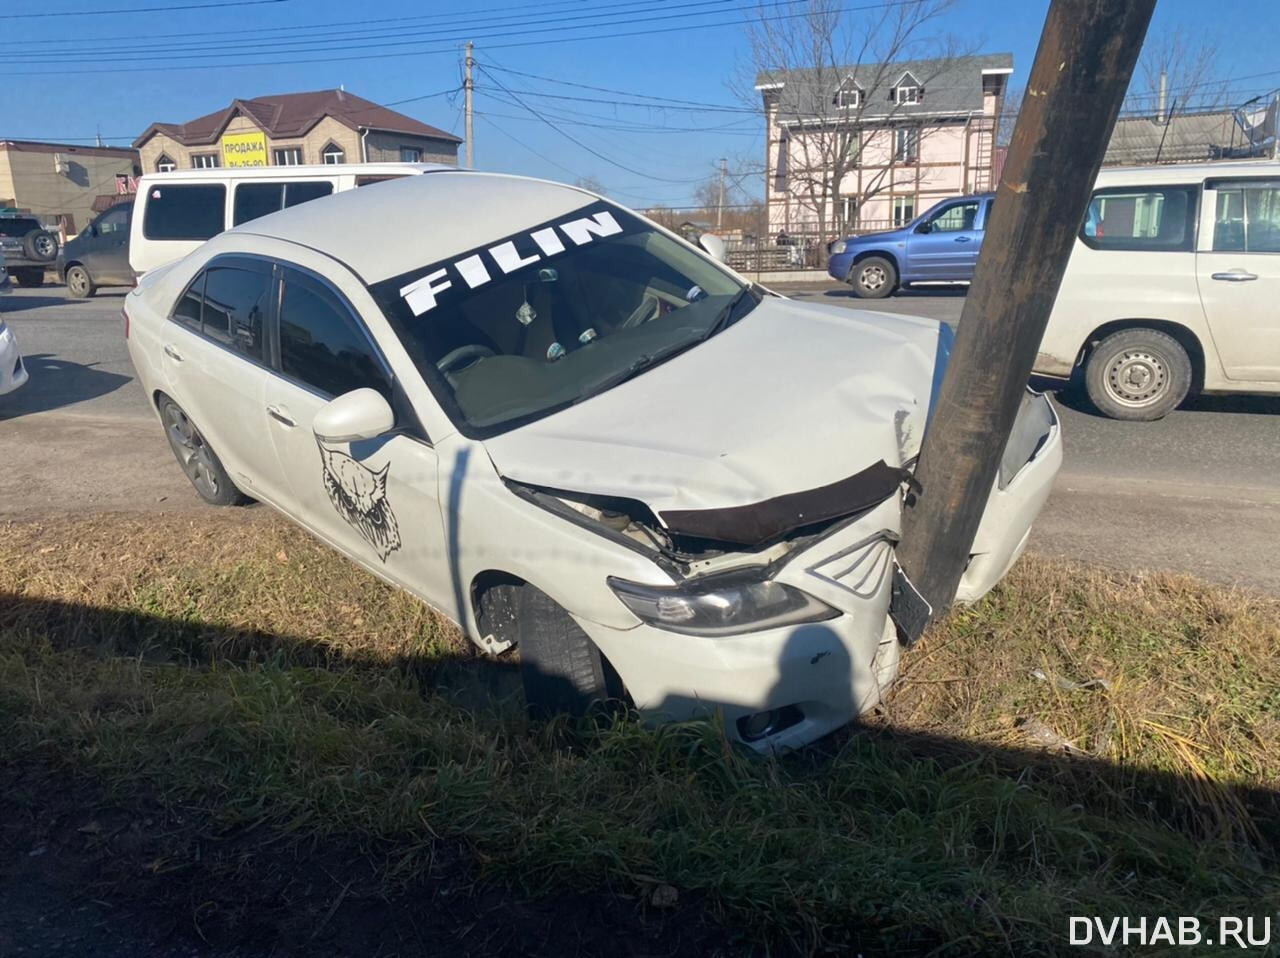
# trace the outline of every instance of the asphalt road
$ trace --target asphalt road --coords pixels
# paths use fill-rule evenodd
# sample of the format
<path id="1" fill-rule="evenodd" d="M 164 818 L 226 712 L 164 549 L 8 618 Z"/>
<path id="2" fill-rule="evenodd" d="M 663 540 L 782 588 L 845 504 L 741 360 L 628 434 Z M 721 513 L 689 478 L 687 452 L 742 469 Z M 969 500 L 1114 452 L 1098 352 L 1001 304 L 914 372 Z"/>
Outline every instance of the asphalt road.
<path id="1" fill-rule="evenodd" d="M 1216 581 L 1280 594 L 1280 410 L 1280 397 L 1204 398 L 1156 423 L 1121 423 L 1099 418 L 1076 398 L 1060 397 L 1067 457 L 1053 494 L 1032 535 L 1034 551 L 1127 568 L 1183 571 Z M 121 331 L 122 291 L 102 293 L 88 301 L 65 300 L 60 286 L 0 296 L 0 314 L 13 328 L 32 374 L 29 384 L 0 400 L 0 517 L 71 511 L 199 510 L 203 508 L 175 466 L 160 429 L 133 375 Z M 962 288 L 898 296 L 873 304 L 877 310 L 921 315 L 955 324 L 964 305 Z M 796 298 L 851 307 L 865 306 L 835 286 L 785 291 Z"/>

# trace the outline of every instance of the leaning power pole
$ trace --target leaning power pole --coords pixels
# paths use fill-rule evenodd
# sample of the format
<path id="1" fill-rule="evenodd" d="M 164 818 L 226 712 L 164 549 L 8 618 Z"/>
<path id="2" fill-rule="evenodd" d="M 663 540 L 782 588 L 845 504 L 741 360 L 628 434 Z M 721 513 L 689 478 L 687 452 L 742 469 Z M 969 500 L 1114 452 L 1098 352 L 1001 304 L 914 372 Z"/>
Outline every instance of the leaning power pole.
<path id="1" fill-rule="evenodd" d="M 955 345 L 915 471 L 916 489 L 908 499 L 898 557 L 904 570 L 937 615 L 952 603 L 973 543 L 1068 260 L 1085 214 L 1093 186 L 1155 6 L 1155 0 L 1052 0 L 997 191 L 993 214 L 959 324 Z"/>
<path id="2" fill-rule="evenodd" d="M 474 168 L 473 125 L 473 92 L 474 88 L 473 71 L 474 60 L 473 53 L 473 43 L 469 40 L 465 46 L 465 72 L 464 89 L 465 111 L 465 160 L 467 168 Z"/>
<path id="3" fill-rule="evenodd" d="M 722 225 L 726 194 L 727 158 L 720 158 L 720 165 L 719 199 L 717 209 L 717 229 L 720 229 Z"/>

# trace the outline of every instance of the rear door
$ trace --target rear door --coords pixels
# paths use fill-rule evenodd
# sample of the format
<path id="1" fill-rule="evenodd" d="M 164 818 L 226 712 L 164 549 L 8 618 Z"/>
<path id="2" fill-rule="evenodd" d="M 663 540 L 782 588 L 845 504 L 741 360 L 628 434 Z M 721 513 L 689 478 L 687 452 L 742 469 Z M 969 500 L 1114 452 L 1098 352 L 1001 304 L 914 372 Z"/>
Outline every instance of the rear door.
<path id="1" fill-rule="evenodd" d="M 927 232 L 918 232 L 911 236 L 909 256 L 912 276 L 921 280 L 952 281 L 971 279 L 981 245 L 981 234 L 977 227 L 981 199 L 968 199 L 948 203 L 935 210 L 920 226 L 927 225 Z"/>
<path id="2" fill-rule="evenodd" d="M 1206 318 L 1226 377 L 1237 381 L 1280 382 L 1280 259 L 1280 178 L 1232 178 L 1209 181 L 1206 185 L 1204 215 L 1196 259 L 1197 280 Z"/>
<path id="3" fill-rule="evenodd" d="M 92 234 L 85 238 L 86 248 L 81 258 L 94 283 L 100 285 L 129 285 L 132 281 L 132 273 L 128 261 L 130 218 L 131 205 L 124 204 L 115 206 L 101 215 L 94 221 Z"/>
<path id="4" fill-rule="evenodd" d="M 356 311 L 336 287 L 317 274 L 291 266 L 278 267 L 281 288 L 276 335 L 276 365 L 267 385 L 266 407 L 271 438 L 281 469 L 290 479 L 288 510 L 304 525 L 352 557 L 365 562 L 438 607 L 449 608 L 453 591 L 438 493 L 438 459 L 382 353 Z M 332 398 L 366 386 L 385 395 L 396 414 L 396 430 L 378 439 L 343 443 L 321 443 L 313 432 L 314 417 Z"/>
<path id="5" fill-rule="evenodd" d="M 177 303 L 162 331 L 163 364 L 169 393 L 213 447 L 239 488 L 247 494 L 279 505 L 285 487 L 265 423 L 264 394 L 267 378 L 267 322 L 272 306 L 272 279 L 270 263 L 249 257 L 222 257 L 214 260 L 197 275 Z"/>

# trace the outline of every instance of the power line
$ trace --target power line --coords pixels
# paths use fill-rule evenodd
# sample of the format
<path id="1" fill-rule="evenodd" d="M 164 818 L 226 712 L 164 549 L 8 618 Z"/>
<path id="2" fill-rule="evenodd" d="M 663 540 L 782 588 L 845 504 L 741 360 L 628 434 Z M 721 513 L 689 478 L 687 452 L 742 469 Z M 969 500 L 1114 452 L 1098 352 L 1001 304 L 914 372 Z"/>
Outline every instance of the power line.
<path id="1" fill-rule="evenodd" d="M 700 182 L 700 179 L 684 180 L 649 174 L 626 165 L 598 151 L 559 127 L 555 123 L 521 100 L 492 75 L 483 64 L 477 64 L 478 69 L 492 80 L 512 97 L 519 106 L 540 119 L 552 129 L 581 148 L 616 167 L 645 179 L 678 184 Z"/>
<path id="2" fill-rule="evenodd" d="M 146 13 L 181 10 L 206 9 L 271 4 L 290 2 L 290 0 L 218 0 L 215 2 L 147 7 L 121 8 L 97 10 L 82 10 L 73 12 L 75 16 L 92 16 L 137 13 Z M 0 19 L 6 20 L 19 19 L 64 18 L 71 14 L 67 12 L 45 13 L 0 14 Z"/>
<path id="3" fill-rule="evenodd" d="M 429 56 L 456 53 L 452 46 L 432 47 L 389 53 L 242 62 L 205 62 L 187 65 L 180 63 L 161 66 L 59 70 L 60 75 L 116 74 L 146 72 L 166 72 L 321 63 L 331 64 L 341 62 Z M 682 25 L 576 36 L 547 36 L 534 39 L 485 45 L 487 50 L 505 49 L 561 43 L 649 36 L 686 31 L 689 27 Z M 699 28 L 708 29 L 741 25 L 745 22 L 772 22 L 800 17 L 803 13 L 761 17 L 751 17 L 698 24 Z M 839 13 L 919 3 L 923 0 L 887 0 L 883 3 L 839 8 L 832 11 Z M 524 36 L 536 31 L 522 30 L 472 37 L 482 39 Z M 0 71 L 0 75 L 29 75 L 24 71 Z M 461 34 L 455 39 L 465 39 L 467 35 Z M 360 49 L 356 46 L 340 49 Z"/>

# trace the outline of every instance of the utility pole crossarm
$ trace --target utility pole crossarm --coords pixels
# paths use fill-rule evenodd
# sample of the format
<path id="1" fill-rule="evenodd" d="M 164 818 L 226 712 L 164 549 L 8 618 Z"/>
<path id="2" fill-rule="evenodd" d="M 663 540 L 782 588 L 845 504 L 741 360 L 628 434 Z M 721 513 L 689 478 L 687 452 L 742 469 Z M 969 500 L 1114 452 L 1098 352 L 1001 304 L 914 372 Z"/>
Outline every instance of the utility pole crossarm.
<path id="1" fill-rule="evenodd" d="M 982 252 L 963 310 L 951 358 L 914 474 L 919 491 L 907 500 L 898 562 L 937 614 L 952 603 L 997 475 L 1000 462 L 1103 157 L 1155 6 L 1155 0 L 1052 0 L 997 193 Z"/>

